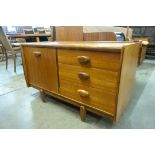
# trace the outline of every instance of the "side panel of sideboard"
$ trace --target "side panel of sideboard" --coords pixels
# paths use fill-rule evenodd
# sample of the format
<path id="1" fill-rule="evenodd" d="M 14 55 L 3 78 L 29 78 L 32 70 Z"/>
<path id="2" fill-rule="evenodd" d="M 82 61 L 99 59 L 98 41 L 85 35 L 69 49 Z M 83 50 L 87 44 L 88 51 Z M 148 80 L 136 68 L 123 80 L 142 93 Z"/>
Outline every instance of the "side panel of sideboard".
<path id="1" fill-rule="evenodd" d="M 133 45 L 132 45 L 125 47 L 124 46 L 123 59 L 121 73 L 119 90 L 118 95 L 118 100 L 116 112 L 116 121 L 118 121 L 124 110 L 129 102 L 130 99 L 132 94 L 133 89 L 132 89 L 134 85 L 135 80 L 135 76 L 137 65 L 138 60 L 139 48 L 140 44 L 138 43 Z"/>

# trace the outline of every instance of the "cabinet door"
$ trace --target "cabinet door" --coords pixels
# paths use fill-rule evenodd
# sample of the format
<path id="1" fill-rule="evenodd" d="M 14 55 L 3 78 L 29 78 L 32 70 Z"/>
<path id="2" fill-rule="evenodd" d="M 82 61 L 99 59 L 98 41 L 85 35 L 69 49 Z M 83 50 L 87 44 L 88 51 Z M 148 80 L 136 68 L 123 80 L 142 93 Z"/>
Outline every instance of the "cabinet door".
<path id="1" fill-rule="evenodd" d="M 28 83 L 34 86 L 44 89 L 48 91 L 57 93 L 58 91 L 58 80 L 57 73 L 56 54 L 56 49 L 48 48 L 39 48 L 27 47 L 23 47 L 23 56 L 24 56 L 26 72 L 28 80 Z"/>

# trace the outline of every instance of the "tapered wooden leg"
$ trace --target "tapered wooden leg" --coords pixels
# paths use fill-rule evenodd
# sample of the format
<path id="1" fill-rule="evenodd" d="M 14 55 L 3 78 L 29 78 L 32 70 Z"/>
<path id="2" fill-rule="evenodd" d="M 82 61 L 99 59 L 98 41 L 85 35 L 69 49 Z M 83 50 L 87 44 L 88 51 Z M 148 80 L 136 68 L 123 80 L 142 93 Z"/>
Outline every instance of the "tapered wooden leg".
<path id="1" fill-rule="evenodd" d="M 80 106 L 80 115 L 81 121 L 85 121 L 86 115 L 86 108 L 84 106 Z"/>
<path id="2" fill-rule="evenodd" d="M 116 121 L 117 123 L 116 119 L 113 119 L 112 122 L 113 127 L 115 124 L 116 126 Z"/>
<path id="3" fill-rule="evenodd" d="M 45 93 L 41 88 L 40 90 L 40 95 L 43 102 L 45 102 Z"/>

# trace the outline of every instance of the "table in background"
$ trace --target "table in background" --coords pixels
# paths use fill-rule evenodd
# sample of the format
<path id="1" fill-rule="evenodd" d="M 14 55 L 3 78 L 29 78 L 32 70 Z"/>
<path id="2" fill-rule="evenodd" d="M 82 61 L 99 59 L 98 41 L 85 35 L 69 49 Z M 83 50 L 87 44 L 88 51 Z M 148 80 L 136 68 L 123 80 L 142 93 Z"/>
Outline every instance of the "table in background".
<path id="1" fill-rule="evenodd" d="M 32 34 L 9 34 L 7 35 L 10 40 L 14 38 L 16 39 L 19 38 L 25 38 L 23 39 L 28 38 L 34 37 L 33 38 L 35 37 L 38 43 L 39 41 L 40 43 L 40 39 L 38 38 L 43 37 L 47 37 L 48 39 L 48 41 L 52 41 L 51 37 L 51 33 L 39 34 L 40 33 L 36 33 Z"/>

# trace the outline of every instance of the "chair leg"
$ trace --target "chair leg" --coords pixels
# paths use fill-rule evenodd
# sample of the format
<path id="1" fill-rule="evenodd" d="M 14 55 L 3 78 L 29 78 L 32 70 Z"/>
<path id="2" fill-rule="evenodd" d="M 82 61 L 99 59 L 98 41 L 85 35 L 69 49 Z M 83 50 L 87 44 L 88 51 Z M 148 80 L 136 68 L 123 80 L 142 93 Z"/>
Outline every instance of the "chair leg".
<path id="1" fill-rule="evenodd" d="M 8 67 L 8 57 L 7 52 L 2 46 L 2 50 L 4 57 L 5 55 L 6 67 L 6 71 Z"/>
<path id="2" fill-rule="evenodd" d="M 13 54 L 14 67 L 14 71 L 16 74 L 16 54 Z"/>
<path id="3" fill-rule="evenodd" d="M 6 66 L 6 71 L 8 68 L 8 57 L 6 52 L 5 54 Z"/>

